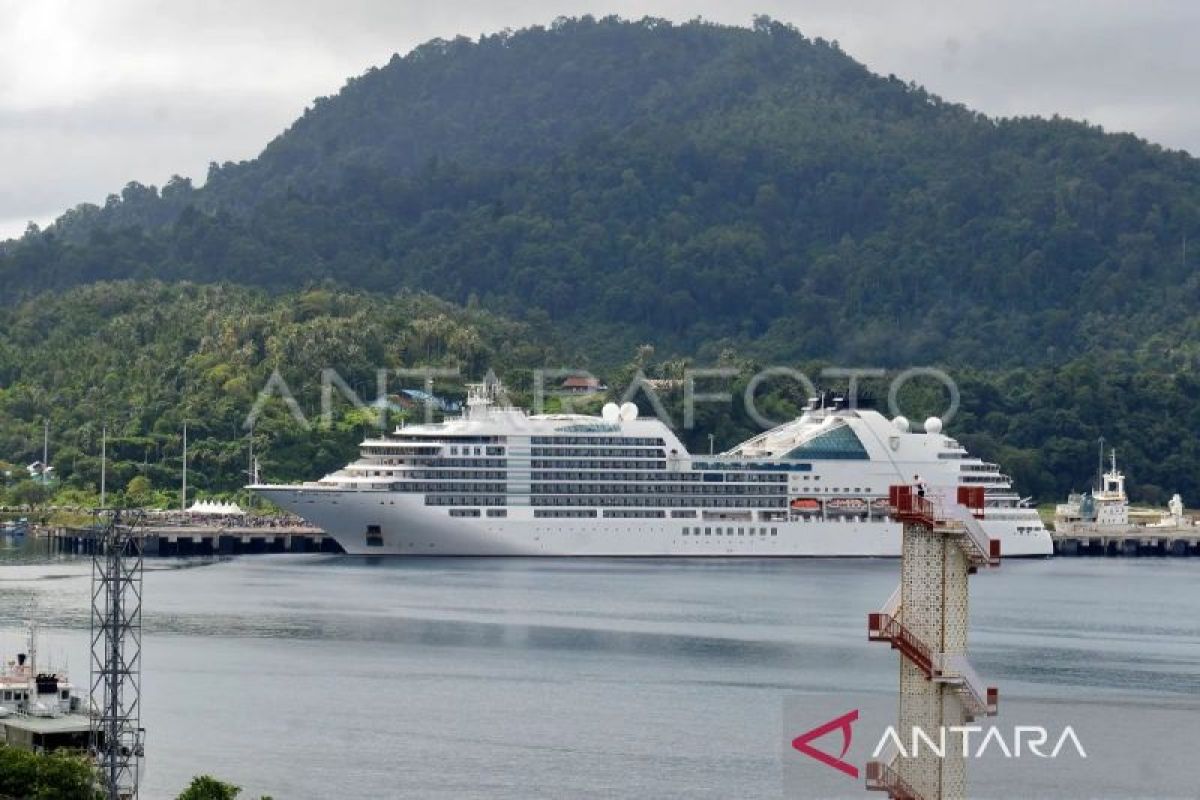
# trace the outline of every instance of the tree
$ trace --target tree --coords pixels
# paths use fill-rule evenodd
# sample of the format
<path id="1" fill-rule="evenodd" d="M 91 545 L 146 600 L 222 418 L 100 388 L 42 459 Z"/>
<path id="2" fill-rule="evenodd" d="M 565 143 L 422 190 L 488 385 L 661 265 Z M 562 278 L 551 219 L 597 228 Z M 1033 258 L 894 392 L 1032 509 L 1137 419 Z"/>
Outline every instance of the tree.
<path id="1" fill-rule="evenodd" d="M 130 480 L 126 488 L 125 493 L 128 504 L 135 507 L 144 507 L 150 505 L 154 495 L 153 486 L 150 480 L 144 475 L 137 475 Z"/>
<path id="2" fill-rule="evenodd" d="M 194 778 L 187 788 L 178 796 L 177 800 L 235 800 L 241 791 L 241 787 L 221 781 L 207 775 L 202 775 Z"/>
<path id="3" fill-rule="evenodd" d="M 219 780 L 207 775 L 202 775 L 194 778 L 189 786 L 178 796 L 177 800 L 236 800 L 241 791 L 241 787 Z M 263 796 L 259 800 L 273 800 L 267 796 Z"/>
<path id="4" fill-rule="evenodd" d="M 39 754 L 0 745 L 0 797 L 11 798 L 27 798 L 31 800 L 98 800 L 101 795 L 95 791 L 95 776 L 91 764 L 85 757 L 60 751 L 49 754 Z"/>
<path id="5" fill-rule="evenodd" d="M 11 504 L 26 508 L 31 510 L 44 504 L 49 498 L 51 494 L 50 488 L 44 484 L 33 480 L 25 479 L 8 491 Z"/>

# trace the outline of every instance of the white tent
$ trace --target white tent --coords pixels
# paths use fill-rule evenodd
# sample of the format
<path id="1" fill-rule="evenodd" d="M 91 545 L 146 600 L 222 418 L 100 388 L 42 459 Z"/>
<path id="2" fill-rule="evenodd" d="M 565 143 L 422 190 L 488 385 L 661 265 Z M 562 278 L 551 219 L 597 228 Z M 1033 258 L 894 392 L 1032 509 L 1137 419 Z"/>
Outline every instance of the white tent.
<path id="1" fill-rule="evenodd" d="M 203 515 L 214 515 L 231 516 L 244 515 L 245 513 L 237 504 L 212 501 L 196 501 L 188 510 L 189 513 Z"/>

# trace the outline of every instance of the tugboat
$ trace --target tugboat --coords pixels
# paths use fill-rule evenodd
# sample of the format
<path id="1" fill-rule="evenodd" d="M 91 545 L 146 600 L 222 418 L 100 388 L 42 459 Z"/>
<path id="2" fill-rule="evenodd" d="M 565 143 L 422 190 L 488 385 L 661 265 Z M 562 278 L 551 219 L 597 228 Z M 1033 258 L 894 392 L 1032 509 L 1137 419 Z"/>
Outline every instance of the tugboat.
<path id="1" fill-rule="evenodd" d="M 1166 512 L 1141 508 L 1130 508 L 1125 488 L 1126 476 L 1117 468 L 1115 449 L 1110 452 L 1110 470 L 1099 475 L 1098 485 L 1091 492 L 1070 494 L 1067 502 L 1056 506 L 1054 526 L 1056 535 L 1087 534 L 1123 534 L 1133 532 L 1157 533 L 1195 530 L 1195 524 L 1185 515 L 1181 495 L 1173 494 Z"/>
<path id="2" fill-rule="evenodd" d="M 1062 534 L 1089 532 L 1123 532 L 1130 527 L 1128 499 L 1125 490 L 1125 475 L 1117 469 L 1115 448 L 1111 452 L 1111 469 L 1099 476 L 1099 484 L 1090 493 L 1070 493 L 1067 502 L 1056 507 L 1055 518 L 1055 532 Z"/>

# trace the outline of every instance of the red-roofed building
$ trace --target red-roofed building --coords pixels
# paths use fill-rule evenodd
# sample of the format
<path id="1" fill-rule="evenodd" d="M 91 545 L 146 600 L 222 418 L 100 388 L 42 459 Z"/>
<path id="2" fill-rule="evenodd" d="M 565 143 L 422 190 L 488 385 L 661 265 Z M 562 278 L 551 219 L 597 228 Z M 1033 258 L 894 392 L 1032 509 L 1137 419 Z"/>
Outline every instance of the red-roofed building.
<path id="1" fill-rule="evenodd" d="M 567 393 L 576 394 L 591 394 L 606 391 L 608 387 L 596 378 L 591 376 L 579 375 L 574 375 L 566 378 L 560 386 L 560 390 Z"/>

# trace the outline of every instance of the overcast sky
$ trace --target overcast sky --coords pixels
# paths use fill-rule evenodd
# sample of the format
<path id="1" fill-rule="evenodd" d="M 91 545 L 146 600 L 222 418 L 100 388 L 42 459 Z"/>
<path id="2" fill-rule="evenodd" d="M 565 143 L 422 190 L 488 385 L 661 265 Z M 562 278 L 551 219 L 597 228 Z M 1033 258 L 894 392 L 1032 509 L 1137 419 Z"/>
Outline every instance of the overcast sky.
<path id="1" fill-rule="evenodd" d="M 1092 0 L 958 2 L 889 0 L 764 0 L 748 5 L 712 0 L 651 0 L 593 3 L 570 0 L 443 0 L 415 3 L 402 0 L 207 0 L 67 2 L 56 0 L 0 0 L 0 238 L 19 234 L 30 219 L 44 224 L 77 202 L 99 202 L 131 180 L 160 185 L 175 172 L 202 182 L 208 162 L 252 158 L 317 96 L 336 93 L 347 78 L 431 38 L 469 35 L 548 22 L 560 15 L 660 16 L 679 21 L 697 17 L 746 26 L 757 12 L 791 23 L 808 36 L 839 40 L 845 51 L 877 72 L 914 80 L 940 95 L 994 115 L 1060 114 L 1135 133 L 1164 145 L 1200 154 L 1200 105 L 1194 101 L 1200 82 L 1200 3 Z"/>

